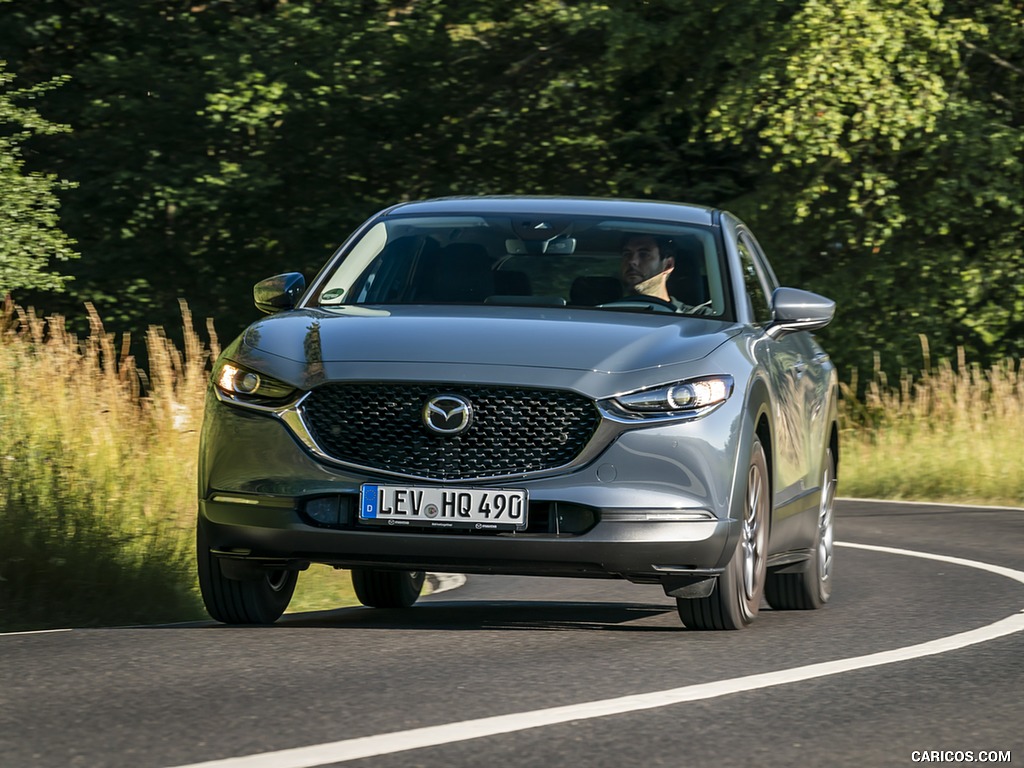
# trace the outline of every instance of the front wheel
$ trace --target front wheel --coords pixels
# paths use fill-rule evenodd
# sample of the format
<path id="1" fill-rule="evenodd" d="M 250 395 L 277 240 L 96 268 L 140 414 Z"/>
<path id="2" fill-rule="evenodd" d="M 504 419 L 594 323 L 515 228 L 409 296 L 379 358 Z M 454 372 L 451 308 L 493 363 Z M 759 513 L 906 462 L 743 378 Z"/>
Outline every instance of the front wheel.
<path id="1" fill-rule="evenodd" d="M 751 624 L 758 614 L 767 572 L 767 554 L 770 496 L 770 487 L 765 453 L 759 438 L 754 436 L 747 476 L 740 541 L 730 561 L 711 594 L 707 597 L 692 599 L 677 598 L 677 608 L 681 619 L 688 628 L 698 630 L 730 630 L 741 629 Z"/>
<path id="2" fill-rule="evenodd" d="M 353 586 L 357 598 L 363 605 L 378 608 L 407 608 L 412 606 L 420 596 L 425 579 L 425 572 L 395 571 L 370 568 L 353 568 L 351 573 Z"/>
<path id="3" fill-rule="evenodd" d="M 292 570 L 278 569 L 253 569 L 251 578 L 243 580 L 228 579 L 224 574 L 219 559 L 211 554 L 201 521 L 197 526 L 197 560 L 199 584 L 204 603 L 210 616 L 217 621 L 229 624 L 272 624 L 283 614 L 291 600 L 297 581 L 298 573 Z"/>
<path id="4" fill-rule="evenodd" d="M 817 528 L 812 555 L 803 571 L 795 573 L 776 573 L 768 575 L 766 586 L 766 600 L 775 610 L 811 610 L 819 608 L 827 602 L 831 595 L 833 576 L 834 521 L 834 505 L 837 482 L 837 472 L 835 458 L 830 448 L 825 456 L 821 494 L 818 512 Z"/>

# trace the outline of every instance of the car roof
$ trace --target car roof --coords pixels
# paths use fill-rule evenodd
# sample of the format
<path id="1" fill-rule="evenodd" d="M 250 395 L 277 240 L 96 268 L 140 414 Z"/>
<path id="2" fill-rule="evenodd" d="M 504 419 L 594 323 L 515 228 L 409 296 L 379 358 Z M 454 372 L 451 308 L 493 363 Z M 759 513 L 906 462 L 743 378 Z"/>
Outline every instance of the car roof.
<path id="1" fill-rule="evenodd" d="M 553 216 L 599 216 L 613 218 L 640 219 L 709 226 L 717 223 L 716 210 L 708 207 L 675 202 L 586 197 L 523 196 L 465 196 L 461 197 L 448 197 L 398 204 L 381 212 L 382 216 L 403 215 L 524 215 Z"/>

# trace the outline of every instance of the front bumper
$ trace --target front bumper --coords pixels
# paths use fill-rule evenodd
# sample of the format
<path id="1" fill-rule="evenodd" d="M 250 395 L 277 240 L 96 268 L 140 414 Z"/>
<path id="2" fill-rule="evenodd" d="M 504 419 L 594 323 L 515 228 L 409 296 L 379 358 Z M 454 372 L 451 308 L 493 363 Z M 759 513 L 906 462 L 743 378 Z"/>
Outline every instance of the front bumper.
<path id="1" fill-rule="evenodd" d="M 585 466 L 564 474 L 501 481 L 500 487 L 525 488 L 532 504 L 569 505 L 590 510 L 591 523 L 575 530 L 555 525 L 522 533 L 413 531 L 361 527 L 351 519 L 340 527 L 319 526 L 302 512 L 308 499 L 327 496 L 355 499 L 363 482 L 403 482 L 317 461 L 278 418 L 225 404 L 212 395 L 207 402 L 200 459 L 199 517 L 214 553 L 226 558 L 298 567 L 313 561 L 344 567 L 367 566 L 454 572 L 623 578 L 645 582 L 714 576 L 725 566 L 739 536 L 739 522 L 730 514 L 735 454 L 735 413 L 726 407 L 699 421 L 624 431 Z M 403 481 L 412 486 L 424 481 Z"/>
<path id="2" fill-rule="evenodd" d="M 318 562 L 344 567 L 370 566 L 450 572 L 628 578 L 637 581 L 655 581 L 674 574 L 714 575 L 724 564 L 727 541 L 735 540 L 738 530 L 736 521 L 666 522 L 598 522 L 590 531 L 578 535 L 556 534 L 467 534 L 463 535 L 367 530 L 334 530 L 315 527 L 302 520 L 297 509 L 276 498 L 271 506 L 201 500 L 200 517 L 212 549 L 222 556 L 272 564 Z"/>

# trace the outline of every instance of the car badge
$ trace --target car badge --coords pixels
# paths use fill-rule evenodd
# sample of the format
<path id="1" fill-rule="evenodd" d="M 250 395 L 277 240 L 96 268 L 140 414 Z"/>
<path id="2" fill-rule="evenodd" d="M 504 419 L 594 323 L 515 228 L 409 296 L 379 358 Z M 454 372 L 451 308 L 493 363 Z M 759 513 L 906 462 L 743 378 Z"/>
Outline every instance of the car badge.
<path id="1" fill-rule="evenodd" d="M 461 396 L 450 394 L 442 394 L 429 398 L 422 411 L 423 422 L 429 430 L 442 435 L 456 435 L 466 430 L 471 424 L 473 417 L 473 408 L 470 402 Z"/>

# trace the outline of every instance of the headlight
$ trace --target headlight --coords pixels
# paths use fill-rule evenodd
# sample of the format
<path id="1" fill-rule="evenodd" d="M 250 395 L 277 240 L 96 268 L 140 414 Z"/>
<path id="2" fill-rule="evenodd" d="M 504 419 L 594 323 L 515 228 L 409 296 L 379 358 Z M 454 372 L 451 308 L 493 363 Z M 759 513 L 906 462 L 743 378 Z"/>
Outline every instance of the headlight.
<path id="1" fill-rule="evenodd" d="M 231 398 L 249 402 L 280 401 L 292 395 L 295 391 L 294 387 L 231 362 L 224 362 L 214 372 L 214 382 L 219 391 Z"/>
<path id="2" fill-rule="evenodd" d="M 713 406 L 725 401 L 731 395 L 733 388 L 732 376 L 722 375 L 675 383 L 620 396 L 615 399 L 620 406 L 628 411 L 643 413 L 666 413 L 694 411 Z"/>

